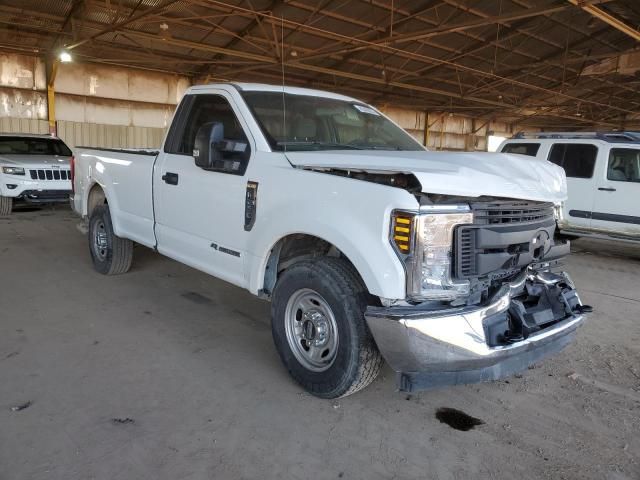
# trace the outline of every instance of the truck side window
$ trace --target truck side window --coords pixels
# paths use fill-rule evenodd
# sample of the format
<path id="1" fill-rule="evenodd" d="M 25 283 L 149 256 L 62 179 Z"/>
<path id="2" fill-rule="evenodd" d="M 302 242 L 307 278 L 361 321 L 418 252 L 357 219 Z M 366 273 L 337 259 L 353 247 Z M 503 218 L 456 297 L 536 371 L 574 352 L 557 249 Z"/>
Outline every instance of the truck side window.
<path id="1" fill-rule="evenodd" d="M 178 137 L 174 142 L 172 153 L 181 154 L 192 156 L 197 131 L 203 124 L 211 122 L 221 122 L 224 127 L 224 139 L 236 142 L 233 151 L 223 151 L 223 159 L 248 161 L 250 154 L 250 147 L 247 137 L 230 104 L 224 97 L 218 95 L 204 94 L 193 96 L 191 107 L 185 120 L 182 132 L 175 132 Z"/>
<path id="2" fill-rule="evenodd" d="M 614 148 L 610 152 L 607 171 L 607 179 L 612 181 L 635 182 L 640 182 L 640 149 Z"/>
<path id="3" fill-rule="evenodd" d="M 502 154 L 503 153 L 521 154 L 531 156 L 536 156 L 538 151 L 540 147 L 540 143 L 511 143 L 505 145 L 502 150 Z"/>
<path id="4" fill-rule="evenodd" d="M 564 169 L 567 177 L 578 178 L 592 178 L 598 150 L 596 146 L 588 144 L 557 143 L 552 146 L 549 155 L 548 160 Z"/>

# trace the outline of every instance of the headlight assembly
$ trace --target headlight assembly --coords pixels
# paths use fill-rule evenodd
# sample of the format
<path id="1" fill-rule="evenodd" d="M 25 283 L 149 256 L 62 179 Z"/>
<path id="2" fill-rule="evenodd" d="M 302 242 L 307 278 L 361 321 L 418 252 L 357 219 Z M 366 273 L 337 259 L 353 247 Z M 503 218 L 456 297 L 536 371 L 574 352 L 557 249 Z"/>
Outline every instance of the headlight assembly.
<path id="1" fill-rule="evenodd" d="M 407 276 L 407 297 L 414 301 L 438 300 L 449 301 L 469 295 L 469 282 L 454 280 L 452 276 L 452 255 L 455 226 L 473 223 L 473 216 L 468 205 L 442 205 L 436 206 L 421 207 L 420 213 L 394 212 L 391 236 L 397 252 L 405 264 Z M 408 219 L 411 227 L 406 227 Z"/>
<path id="2" fill-rule="evenodd" d="M 564 204 L 564 202 L 562 202 L 554 204 L 554 217 L 557 222 L 560 222 L 564 220 L 563 210 Z"/>
<path id="3" fill-rule="evenodd" d="M 24 169 L 25 168 L 19 167 L 2 167 L 2 170 L 4 174 L 18 175 L 23 175 L 25 174 Z"/>

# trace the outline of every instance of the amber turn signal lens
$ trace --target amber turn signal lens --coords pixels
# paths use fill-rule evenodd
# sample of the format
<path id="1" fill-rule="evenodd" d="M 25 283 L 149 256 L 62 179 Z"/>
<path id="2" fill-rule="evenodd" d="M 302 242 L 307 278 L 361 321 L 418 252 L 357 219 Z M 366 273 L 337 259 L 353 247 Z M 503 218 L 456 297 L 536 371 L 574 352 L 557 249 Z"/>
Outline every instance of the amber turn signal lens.
<path id="1" fill-rule="evenodd" d="M 401 253 L 409 253 L 411 249 L 411 242 L 413 226 L 413 217 L 406 214 L 399 213 L 393 215 L 392 222 L 392 238 L 395 245 Z"/>

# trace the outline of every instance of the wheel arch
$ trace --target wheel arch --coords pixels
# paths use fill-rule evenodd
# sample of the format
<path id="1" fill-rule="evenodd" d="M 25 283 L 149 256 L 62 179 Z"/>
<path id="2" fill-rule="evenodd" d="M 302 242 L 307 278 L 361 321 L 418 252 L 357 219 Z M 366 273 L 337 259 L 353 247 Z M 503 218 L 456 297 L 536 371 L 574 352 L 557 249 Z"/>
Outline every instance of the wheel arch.
<path id="1" fill-rule="evenodd" d="M 115 214 L 118 206 L 115 200 L 115 196 L 110 194 L 108 188 L 100 182 L 94 181 L 87 190 L 85 203 L 86 213 L 86 218 L 89 219 L 94 209 L 100 205 L 108 205 L 111 213 L 111 220 L 115 234 L 121 236 L 121 228 L 119 216 Z"/>
<path id="2" fill-rule="evenodd" d="M 264 296 L 270 296 L 280 274 L 288 267 L 299 261 L 325 256 L 330 256 L 344 259 L 349 264 L 372 295 L 381 296 L 382 288 L 369 264 L 353 255 L 353 250 L 348 245 L 330 241 L 313 234 L 299 232 L 286 234 L 274 242 L 260 264 L 259 273 L 255 290 Z"/>
<path id="3" fill-rule="evenodd" d="M 102 186 L 98 183 L 94 182 L 91 186 L 88 191 L 86 205 L 86 216 L 90 217 L 92 213 L 96 206 L 109 203 L 107 197 L 106 193 Z"/>

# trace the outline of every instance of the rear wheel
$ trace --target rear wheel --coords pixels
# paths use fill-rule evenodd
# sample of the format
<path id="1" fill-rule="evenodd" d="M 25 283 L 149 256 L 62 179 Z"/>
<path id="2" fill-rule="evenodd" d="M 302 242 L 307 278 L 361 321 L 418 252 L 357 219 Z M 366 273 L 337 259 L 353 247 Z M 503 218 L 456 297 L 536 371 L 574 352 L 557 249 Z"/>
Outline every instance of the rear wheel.
<path id="1" fill-rule="evenodd" d="M 12 212 L 13 203 L 13 199 L 12 197 L 8 197 L 0 196 L 0 216 L 9 216 Z"/>
<path id="2" fill-rule="evenodd" d="M 106 275 L 115 275 L 125 273 L 130 269 L 132 261 L 133 251 L 133 241 L 119 237 L 114 234 L 109 210 L 107 205 L 99 205 L 93 209 L 89 222 L 89 247 L 94 266 L 97 271 Z"/>
<path id="3" fill-rule="evenodd" d="M 335 398 L 350 395 L 367 386 L 376 378 L 382 365 L 382 358 L 365 323 L 364 312 L 371 299 L 364 285 L 350 264 L 339 258 L 323 257 L 316 260 L 298 262 L 282 273 L 275 287 L 272 300 L 272 331 L 275 344 L 282 361 L 294 379 L 313 395 L 324 398 Z"/>

